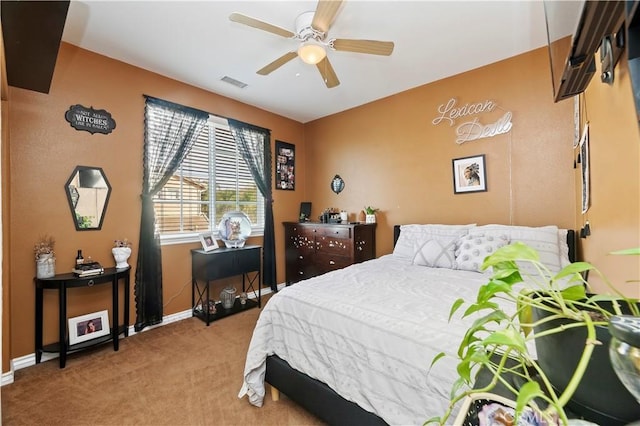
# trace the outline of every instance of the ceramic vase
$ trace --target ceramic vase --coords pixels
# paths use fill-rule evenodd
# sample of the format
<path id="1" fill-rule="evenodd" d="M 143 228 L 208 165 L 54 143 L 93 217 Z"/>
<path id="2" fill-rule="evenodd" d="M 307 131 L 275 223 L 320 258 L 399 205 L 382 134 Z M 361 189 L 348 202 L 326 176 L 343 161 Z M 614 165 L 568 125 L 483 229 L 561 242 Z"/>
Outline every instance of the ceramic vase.
<path id="1" fill-rule="evenodd" d="M 365 221 L 365 223 L 376 223 L 376 215 L 374 214 L 366 214 Z"/>
<path id="2" fill-rule="evenodd" d="M 131 254 L 131 248 L 127 247 L 113 247 L 112 252 L 113 256 L 116 262 L 116 268 L 120 269 L 129 267 L 127 261 Z"/>
<path id="3" fill-rule="evenodd" d="M 53 254 L 40 254 L 36 262 L 36 277 L 40 279 L 45 278 L 52 278 L 55 274 L 55 257 L 53 257 Z"/>

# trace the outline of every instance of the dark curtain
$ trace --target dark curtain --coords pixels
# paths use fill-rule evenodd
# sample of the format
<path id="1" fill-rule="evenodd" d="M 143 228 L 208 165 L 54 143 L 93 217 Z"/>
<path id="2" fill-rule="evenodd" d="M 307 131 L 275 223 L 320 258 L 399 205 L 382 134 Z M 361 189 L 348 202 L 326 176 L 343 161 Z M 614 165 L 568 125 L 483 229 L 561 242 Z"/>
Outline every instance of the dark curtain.
<path id="1" fill-rule="evenodd" d="M 263 283 L 269 285 L 273 291 L 277 291 L 274 223 L 272 206 L 273 202 L 271 172 L 270 130 L 258 127 L 228 118 L 228 123 L 239 151 L 251 171 L 253 178 L 265 201 L 265 216 L 263 250 Z"/>
<path id="2" fill-rule="evenodd" d="M 134 291 L 136 307 L 136 317 L 135 330 L 139 331 L 146 327 L 162 322 L 163 312 L 161 251 L 160 238 L 156 228 L 153 197 L 176 171 L 208 120 L 208 113 L 150 97 L 145 97 L 145 132 L 143 169 L 142 211 L 138 255 Z"/>

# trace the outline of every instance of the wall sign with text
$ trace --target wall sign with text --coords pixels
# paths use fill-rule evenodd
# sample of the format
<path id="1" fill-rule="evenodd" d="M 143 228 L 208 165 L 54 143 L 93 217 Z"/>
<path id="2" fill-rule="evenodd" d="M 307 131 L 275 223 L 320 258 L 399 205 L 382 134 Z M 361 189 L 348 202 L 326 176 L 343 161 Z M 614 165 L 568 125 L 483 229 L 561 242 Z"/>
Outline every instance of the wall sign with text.
<path id="1" fill-rule="evenodd" d="M 512 115 L 511 111 L 506 111 L 503 116 L 496 121 L 485 124 L 481 122 L 478 115 L 494 111 L 498 106 L 495 102 L 488 100 L 462 105 L 458 105 L 456 98 L 452 98 L 445 104 L 441 104 L 438 108 L 439 115 L 432 120 L 432 125 L 437 125 L 443 122 L 448 123 L 450 127 L 456 125 L 456 143 L 460 144 L 478 139 L 491 137 L 509 132 L 512 127 Z M 457 120 L 469 120 L 459 123 Z M 476 116 L 472 120 L 470 116 Z"/>
<path id="2" fill-rule="evenodd" d="M 78 104 L 69 107 L 71 108 L 65 113 L 65 119 L 69 122 L 71 126 L 77 130 L 82 130 L 90 132 L 91 134 L 98 133 L 107 134 L 111 133 L 116 126 L 116 122 L 106 110 L 97 110 L 92 107 L 88 108 Z"/>

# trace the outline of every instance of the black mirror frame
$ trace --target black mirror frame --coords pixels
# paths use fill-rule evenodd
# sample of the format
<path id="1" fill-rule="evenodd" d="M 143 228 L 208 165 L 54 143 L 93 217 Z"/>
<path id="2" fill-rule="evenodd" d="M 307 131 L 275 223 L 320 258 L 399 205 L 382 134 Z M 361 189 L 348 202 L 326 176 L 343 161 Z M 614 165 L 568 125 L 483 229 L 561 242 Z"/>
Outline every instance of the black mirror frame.
<path id="1" fill-rule="evenodd" d="M 102 168 L 89 166 L 79 166 L 81 165 L 75 167 L 64 187 L 74 224 L 77 231 L 92 231 L 101 230 L 104 219 L 106 215 L 109 200 L 112 188 Z M 69 186 L 78 172 L 82 170 L 95 170 L 99 171 L 107 187 L 107 191 L 104 204 L 98 225 L 97 227 L 85 228 L 80 227 L 76 215 L 75 207 L 69 190 Z"/>

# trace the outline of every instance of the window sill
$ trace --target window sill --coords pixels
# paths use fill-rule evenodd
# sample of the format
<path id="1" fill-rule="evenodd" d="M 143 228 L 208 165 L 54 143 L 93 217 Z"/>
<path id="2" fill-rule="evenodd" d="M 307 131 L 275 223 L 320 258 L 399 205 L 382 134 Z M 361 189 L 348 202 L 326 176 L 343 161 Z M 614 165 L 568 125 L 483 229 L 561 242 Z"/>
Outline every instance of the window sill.
<path id="1" fill-rule="evenodd" d="M 191 233 L 169 234 L 160 236 L 161 246 L 170 245 L 183 244 L 200 243 L 200 239 L 199 236 L 203 233 L 201 232 L 199 233 Z M 257 229 L 252 229 L 252 232 L 249 238 L 258 237 L 264 237 L 264 231 L 261 227 Z M 218 240 L 220 240 L 219 232 L 215 232 L 214 237 Z M 221 246 L 225 244 L 221 241 L 220 241 Z"/>

